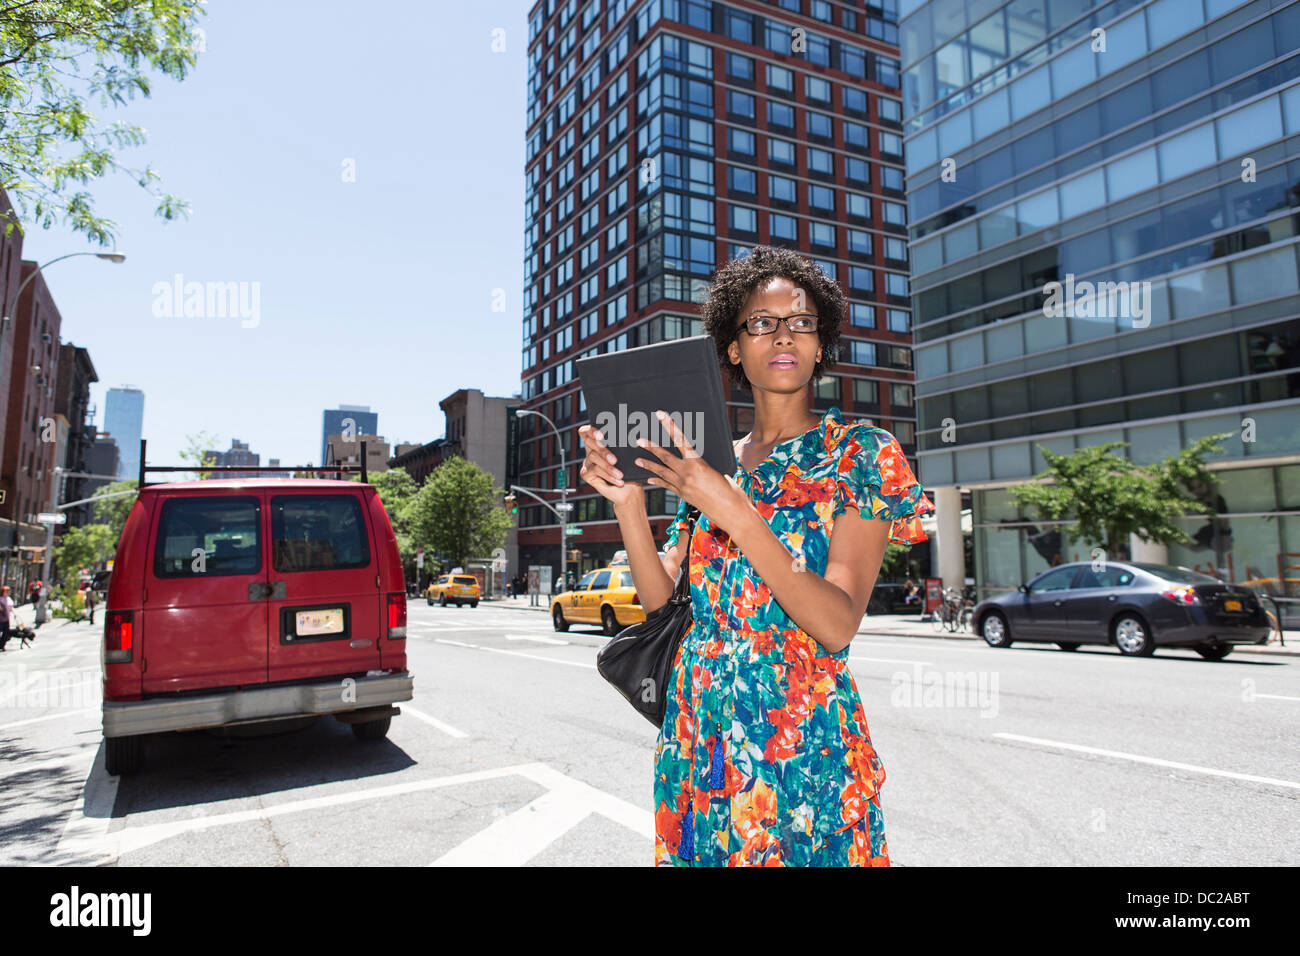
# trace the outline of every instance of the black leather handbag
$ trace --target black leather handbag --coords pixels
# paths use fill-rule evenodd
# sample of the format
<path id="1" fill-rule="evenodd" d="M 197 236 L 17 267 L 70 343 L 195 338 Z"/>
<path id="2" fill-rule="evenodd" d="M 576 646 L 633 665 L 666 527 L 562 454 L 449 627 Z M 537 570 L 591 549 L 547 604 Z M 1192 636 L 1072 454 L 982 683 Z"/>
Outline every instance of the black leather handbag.
<path id="1" fill-rule="evenodd" d="M 597 654 L 597 671 L 621 693 L 638 712 L 657 727 L 662 727 L 666 708 L 666 697 L 671 691 L 672 666 L 681 640 L 693 622 L 689 578 L 689 548 L 699 510 L 692 509 L 686 540 L 688 552 L 679 571 L 672 595 L 665 605 L 648 614 L 645 621 L 627 627 L 614 636 Z"/>

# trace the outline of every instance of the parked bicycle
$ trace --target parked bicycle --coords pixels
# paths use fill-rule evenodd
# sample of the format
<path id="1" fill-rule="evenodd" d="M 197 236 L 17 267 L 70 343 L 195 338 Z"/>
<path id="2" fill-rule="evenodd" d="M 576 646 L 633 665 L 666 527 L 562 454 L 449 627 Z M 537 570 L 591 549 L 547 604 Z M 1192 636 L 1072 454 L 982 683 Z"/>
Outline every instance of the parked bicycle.
<path id="1" fill-rule="evenodd" d="M 942 602 L 932 615 L 931 623 L 936 632 L 947 631 L 951 632 L 970 631 L 974 604 L 963 595 L 962 591 L 954 587 L 944 588 Z"/>

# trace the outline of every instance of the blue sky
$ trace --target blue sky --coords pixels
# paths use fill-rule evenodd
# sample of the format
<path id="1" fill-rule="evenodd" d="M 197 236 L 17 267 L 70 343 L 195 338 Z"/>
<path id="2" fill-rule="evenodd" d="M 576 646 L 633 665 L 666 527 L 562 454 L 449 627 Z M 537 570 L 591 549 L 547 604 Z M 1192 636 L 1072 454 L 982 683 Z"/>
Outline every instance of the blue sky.
<path id="1" fill-rule="evenodd" d="M 148 130 L 148 144 L 125 155 L 132 164 L 154 163 L 166 189 L 190 201 L 191 218 L 166 224 L 153 215 L 154 200 L 129 180 L 118 176 L 93 187 L 99 213 L 117 221 L 122 266 L 81 257 L 53 265 L 45 275 L 63 317 L 62 338 L 89 349 L 101 380 L 92 393 L 102 426 L 105 389 L 131 383 L 146 392 L 144 426 L 151 464 L 174 463 L 189 434 L 207 431 L 224 450 L 235 436 L 263 456 L 298 465 L 319 456 L 321 411 L 341 403 L 368 405 L 379 414 L 380 432 L 390 441 L 427 441 L 444 433 L 439 400 L 462 386 L 508 396 L 519 390 L 527 2 L 353 4 L 214 0 L 204 19 L 206 50 L 184 83 L 157 78 L 152 97 L 99 116 L 132 121 Z M 184 281 L 257 283 L 259 319 L 156 316 L 154 287 L 180 273 Z M 70 251 L 99 249 L 66 230 L 28 227 L 23 257 L 41 262 Z M 505 30 L 505 52 L 491 52 L 493 29 Z M 493 289 L 505 289 L 505 312 L 492 311 Z M 355 182 L 343 181 L 346 160 L 355 160 Z"/>

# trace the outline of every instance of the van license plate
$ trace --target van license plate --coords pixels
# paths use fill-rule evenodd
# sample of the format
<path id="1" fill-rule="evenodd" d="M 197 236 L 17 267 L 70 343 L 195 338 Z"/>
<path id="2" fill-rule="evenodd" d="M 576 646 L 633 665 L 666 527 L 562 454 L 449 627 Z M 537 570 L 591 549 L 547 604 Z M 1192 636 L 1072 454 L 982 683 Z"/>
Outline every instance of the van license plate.
<path id="1" fill-rule="evenodd" d="M 1224 600 L 1223 606 L 1226 611 L 1240 612 L 1243 608 L 1241 601 L 1237 600 Z"/>
<path id="2" fill-rule="evenodd" d="M 296 635 L 301 636 L 309 636 L 325 634 L 342 633 L 344 625 L 343 608 L 330 608 L 296 612 Z"/>

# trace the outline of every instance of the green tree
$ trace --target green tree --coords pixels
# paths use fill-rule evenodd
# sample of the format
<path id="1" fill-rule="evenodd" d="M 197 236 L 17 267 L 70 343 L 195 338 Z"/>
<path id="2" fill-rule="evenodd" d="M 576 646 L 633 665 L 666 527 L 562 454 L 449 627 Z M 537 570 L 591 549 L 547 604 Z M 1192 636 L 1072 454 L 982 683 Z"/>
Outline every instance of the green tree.
<path id="1" fill-rule="evenodd" d="M 106 525 L 111 528 L 115 539 L 119 538 L 131 508 L 136 499 L 128 494 L 121 494 L 117 497 L 106 498 L 106 495 L 137 490 L 137 479 L 127 479 L 102 486 L 94 491 L 92 506 L 95 523 Z"/>
<path id="2" fill-rule="evenodd" d="M 66 581 L 75 581 L 80 568 L 96 568 L 114 556 L 119 534 L 106 524 L 91 524 L 78 527 L 70 528 L 63 533 L 54 549 L 54 559 L 59 573 Z"/>
<path id="3" fill-rule="evenodd" d="M 888 542 L 877 579 L 882 581 L 906 573 L 908 556 L 911 551 L 911 545 Z"/>
<path id="4" fill-rule="evenodd" d="M 1165 544 L 1183 544 L 1191 540 L 1176 521 L 1189 514 L 1204 514 L 1214 510 L 1206 501 L 1207 491 L 1219 483 L 1204 461 L 1207 455 L 1224 451 L 1220 443 L 1233 433 L 1221 433 L 1197 439 L 1191 446 L 1166 459 L 1143 466 L 1112 452 L 1129 443 L 1113 442 L 1082 448 L 1066 456 L 1038 446 L 1048 466 L 1033 482 L 1010 489 L 1011 498 L 1023 509 L 1034 509 L 1045 520 L 1077 519 L 1076 526 L 1062 528 L 1072 540 L 1098 543 L 1111 558 L 1127 553 L 1131 534 L 1144 541 Z"/>
<path id="5" fill-rule="evenodd" d="M 216 466 L 219 460 L 209 449 L 217 443 L 217 437 L 206 432 L 186 435 L 186 445 L 178 455 L 182 462 L 190 463 L 197 467 L 193 477 L 202 480 L 209 479 L 221 474 L 199 470 L 204 466 Z"/>
<path id="6" fill-rule="evenodd" d="M 127 166 L 118 156 L 121 151 L 142 145 L 147 138 L 141 126 L 100 120 L 91 109 L 121 107 L 137 95 L 150 96 L 153 71 L 183 81 L 203 44 L 203 34 L 194 27 L 203 11 L 203 0 L 9 0 L 0 7 L 0 184 L 14 201 L 17 213 L 5 222 L 6 234 L 22 222 L 34 222 L 47 229 L 60 220 L 99 246 L 112 245 L 116 223 L 98 215 L 86 186 L 112 173 L 125 174 L 156 199 L 156 214 L 166 221 L 188 214 L 188 204 L 158 190 L 159 174 L 150 167 Z"/>
<path id="7" fill-rule="evenodd" d="M 464 567 L 472 558 L 489 556 L 493 549 L 504 545 L 512 522 L 508 510 L 499 504 L 504 492 L 495 486 L 490 474 L 462 457 L 454 456 L 437 467 L 415 496 L 410 508 L 410 525 L 416 546 L 443 553 L 452 564 Z"/>
<path id="8" fill-rule="evenodd" d="M 393 468 L 386 471 L 370 474 L 370 482 L 376 489 L 393 526 L 403 566 L 408 569 L 409 575 L 413 580 L 416 548 L 411 527 L 411 508 L 419 489 L 415 482 L 404 468 Z"/>

